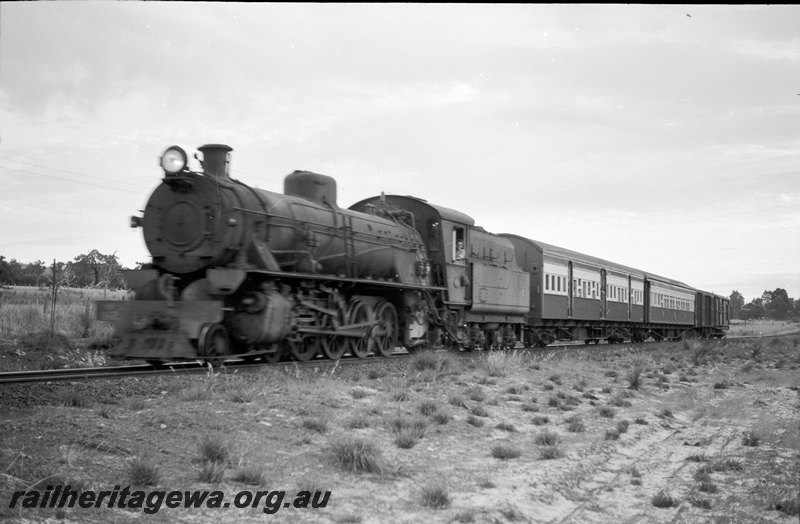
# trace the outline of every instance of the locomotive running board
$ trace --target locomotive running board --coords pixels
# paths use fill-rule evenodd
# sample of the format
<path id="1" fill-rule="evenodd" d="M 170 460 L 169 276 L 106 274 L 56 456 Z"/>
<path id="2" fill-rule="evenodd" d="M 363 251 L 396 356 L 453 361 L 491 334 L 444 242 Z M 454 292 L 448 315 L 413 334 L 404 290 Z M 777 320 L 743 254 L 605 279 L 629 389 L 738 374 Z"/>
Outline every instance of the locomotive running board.
<path id="1" fill-rule="evenodd" d="M 243 282 L 247 274 L 255 274 L 282 279 L 304 279 L 333 281 L 350 284 L 381 286 L 403 289 L 413 289 L 433 291 L 447 291 L 447 287 L 430 286 L 422 284 L 416 284 L 370 279 L 357 279 L 341 276 L 306 273 L 291 273 L 258 269 L 223 268 L 207 270 L 207 275 L 212 283 L 219 282 L 226 282 L 224 290 L 231 288 L 231 282 Z M 228 273 L 223 278 L 222 273 Z"/>

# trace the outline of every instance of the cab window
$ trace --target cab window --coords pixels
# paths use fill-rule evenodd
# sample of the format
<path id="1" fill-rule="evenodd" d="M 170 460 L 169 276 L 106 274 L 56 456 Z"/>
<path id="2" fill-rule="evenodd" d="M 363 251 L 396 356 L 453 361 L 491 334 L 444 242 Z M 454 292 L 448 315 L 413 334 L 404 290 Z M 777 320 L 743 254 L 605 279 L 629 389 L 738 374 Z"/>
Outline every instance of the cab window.
<path id="1" fill-rule="evenodd" d="M 464 228 L 454 227 L 453 232 L 452 247 L 453 245 L 452 261 L 459 263 L 466 263 L 465 236 Z"/>

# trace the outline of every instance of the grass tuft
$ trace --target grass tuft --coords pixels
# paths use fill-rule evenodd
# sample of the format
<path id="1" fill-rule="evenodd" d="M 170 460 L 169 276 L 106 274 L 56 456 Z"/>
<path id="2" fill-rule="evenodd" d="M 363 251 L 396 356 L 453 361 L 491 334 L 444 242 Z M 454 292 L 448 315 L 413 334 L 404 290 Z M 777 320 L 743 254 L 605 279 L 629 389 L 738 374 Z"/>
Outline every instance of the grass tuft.
<path id="1" fill-rule="evenodd" d="M 667 491 L 662 490 L 651 498 L 651 502 L 653 506 L 660 508 L 668 508 L 677 506 L 679 504 L 677 500 L 672 497 Z"/>
<path id="2" fill-rule="evenodd" d="M 560 437 L 558 433 L 547 430 L 539 433 L 535 438 L 535 444 L 542 446 L 552 446 L 558 444 L 560 441 Z"/>
<path id="3" fill-rule="evenodd" d="M 329 446 L 328 451 L 335 465 L 345 471 L 353 473 L 373 473 L 382 474 L 386 468 L 379 446 L 372 441 L 362 438 L 355 438 L 351 439 L 342 439 L 335 441 Z"/>
<path id="4" fill-rule="evenodd" d="M 229 456 L 228 446 L 223 437 L 216 435 L 211 436 L 207 435 L 201 442 L 199 446 L 200 458 L 201 462 L 216 463 L 223 463 L 227 461 Z"/>
<path id="5" fill-rule="evenodd" d="M 442 486 L 436 485 L 430 485 L 422 487 L 421 500 L 422 505 L 435 509 L 440 509 L 448 507 L 450 504 L 450 499 L 448 493 Z"/>
<path id="6" fill-rule="evenodd" d="M 256 486 L 260 486 L 264 484 L 264 474 L 262 469 L 256 465 L 250 464 L 237 469 L 231 480 L 247 485 Z"/>
<path id="7" fill-rule="evenodd" d="M 493 446 L 491 450 L 491 455 L 495 458 L 502 460 L 507 460 L 520 457 L 522 452 L 517 448 L 509 445 L 502 444 L 498 444 Z"/>
<path id="8" fill-rule="evenodd" d="M 646 361 L 643 357 L 636 357 L 633 362 L 633 366 L 628 376 L 629 389 L 638 390 L 641 385 L 641 376 L 645 369 Z"/>
<path id="9" fill-rule="evenodd" d="M 225 471 L 225 467 L 224 463 L 218 462 L 204 462 L 201 466 L 198 476 L 198 480 L 202 482 L 217 484 L 223 480 Z"/>
<path id="10" fill-rule="evenodd" d="M 149 460 L 144 458 L 136 457 L 128 462 L 128 476 L 132 485 L 137 486 L 153 486 L 159 483 L 161 476 L 159 468 L 154 463 Z"/>

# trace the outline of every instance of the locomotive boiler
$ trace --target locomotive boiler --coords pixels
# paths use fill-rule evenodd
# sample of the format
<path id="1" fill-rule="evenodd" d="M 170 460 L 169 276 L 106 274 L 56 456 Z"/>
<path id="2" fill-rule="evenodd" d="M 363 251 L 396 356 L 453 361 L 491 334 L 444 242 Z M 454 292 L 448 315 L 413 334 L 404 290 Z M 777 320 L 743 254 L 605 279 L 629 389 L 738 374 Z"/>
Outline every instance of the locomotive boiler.
<path id="1" fill-rule="evenodd" d="M 159 160 L 165 176 L 149 198 L 142 217 L 132 217 L 131 227 L 141 227 L 154 267 L 127 273 L 126 279 L 135 292 L 135 301 L 98 303 L 98 319 L 114 320 L 121 342 L 113 353 L 118 357 L 160 360 L 224 357 L 233 353 L 276 359 L 285 354 L 304 361 L 320 352 L 333 359 L 349 351 L 359 357 L 371 353 L 390 354 L 398 343 L 412 348 L 427 337 L 430 282 L 430 261 L 411 214 L 401 210 L 366 213 L 340 208 L 337 204 L 336 184 L 334 178 L 301 170 L 286 176 L 283 194 L 253 188 L 230 177 L 231 147 L 212 144 L 199 147 L 200 172 L 189 170 L 187 153 L 178 146 L 169 147 Z"/>

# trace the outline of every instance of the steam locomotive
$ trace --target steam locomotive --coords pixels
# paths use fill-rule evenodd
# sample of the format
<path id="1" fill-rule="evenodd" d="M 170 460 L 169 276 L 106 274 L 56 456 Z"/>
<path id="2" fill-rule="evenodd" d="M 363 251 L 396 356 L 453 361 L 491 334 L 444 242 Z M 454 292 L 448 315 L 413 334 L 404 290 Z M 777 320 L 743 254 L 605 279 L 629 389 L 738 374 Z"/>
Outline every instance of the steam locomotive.
<path id="1" fill-rule="evenodd" d="M 372 354 L 388 356 L 400 345 L 409 350 L 442 346 L 464 350 L 546 345 L 557 340 L 616 341 L 723 335 L 728 323 L 727 300 L 668 279 L 511 234 L 495 235 L 475 225 L 469 215 L 410 196 L 382 195 L 362 200 L 346 209 L 338 207 L 336 181 L 329 176 L 298 170 L 285 177 L 283 195 L 251 187 L 230 177 L 231 147 L 210 143 L 199 148 L 200 172 L 189 170 L 188 154 L 178 146 L 169 147 L 159 158 L 164 177 L 149 199 L 142 216 L 131 217 L 131 227 L 140 227 L 152 259 L 152 268 L 126 272 L 126 280 L 135 293 L 135 300 L 97 302 L 97 319 L 113 321 L 120 343 L 110 352 L 113 357 L 156 361 L 239 358 L 273 361 L 284 358 L 306 361 L 320 354 L 335 360 L 347 354 L 362 358 Z"/>

